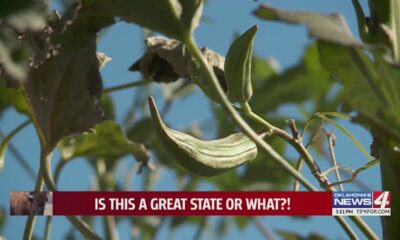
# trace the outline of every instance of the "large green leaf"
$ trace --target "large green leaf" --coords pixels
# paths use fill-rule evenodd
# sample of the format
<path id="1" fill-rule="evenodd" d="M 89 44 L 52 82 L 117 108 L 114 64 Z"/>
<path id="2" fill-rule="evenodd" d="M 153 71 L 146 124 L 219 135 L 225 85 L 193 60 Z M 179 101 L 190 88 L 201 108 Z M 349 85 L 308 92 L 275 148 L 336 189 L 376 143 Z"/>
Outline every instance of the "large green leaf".
<path id="1" fill-rule="evenodd" d="M 255 112 L 265 113 L 266 112 L 275 110 L 282 105 L 288 103 L 300 103 L 312 99 L 321 95 L 326 95 L 331 85 L 328 72 L 323 68 L 319 62 L 319 56 L 316 45 L 312 44 L 307 48 L 302 60 L 299 64 L 278 75 L 273 75 L 271 77 L 264 79 L 263 85 L 260 80 L 260 86 L 254 89 L 255 91 L 251 104 Z"/>
<path id="2" fill-rule="evenodd" d="M 95 9 L 91 9 L 88 5 L 77 6 L 79 10 L 73 19 L 72 23 L 67 21 L 68 25 L 64 27 L 62 31 L 55 31 L 50 37 L 61 46 L 51 56 L 45 59 L 29 72 L 29 79 L 22 84 L 22 89 L 29 106 L 34 123 L 43 146 L 50 150 L 64 137 L 77 133 L 87 131 L 97 123 L 103 120 L 103 113 L 100 107 L 100 98 L 102 87 L 101 77 L 99 73 L 100 62 L 97 57 L 96 50 L 96 32 L 103 27 L 113 23 L 113 19 L 108 17 L 98 16 L 94 13 Z M 42 42 L 45 46 L 50 42 Z M 45 47 L 44 52 L 48 49 Z"/>
<path id="3" fill-rule="evenodd" d="M 399 133 L 398 128 L 400 125 L 400 116 L 399 111 L 400 107 L 399 96 L 400 84 L 398 81 L 400 75 L 400 71 L 394 67 L 391 67 L 381 60 L 375 58 L 375 64 L 371 61 L 367 55 L 359 49 L 349 48 L 323 42 L 318 42 L 321 62 L 334 78 L 340 82 L 343 88 L 342 91 L 344 94 L 345 100 L 352 110 L 356 110 L 363 119 L 363 122 L 370 122 L 366 125 L 378 125 L 375 123 L 387 122 L 383 125 L 393 126 L 391 131 L 398 135 Z"/>
<path id="4" fill-rule="evenodd" d="M 202 0 L 186 0 L 182 1 L 174 0 L 149 0 L 145 1 L 137 0 L 121 0 L 113 1 L 103 0 L 101 3 L 104 9 L 103 10 L 121 18 L 126 21 L 135 23 L 151 30 L 163 33 L 170 36 L 181 40 L 193 31 L 193 30 L 198 24 L 202 10 Z"/>
<path id="5" fill-rule="evenodd" d="M 185 133 L 173 130 L 167 127 L 161 119 L 153 99 L 149 97 L 149 103 L 151 114 L 160 136 L 170 152 L 176 157 L 176 159 L 181 165 L 197 175 L 209 177 L 219 175 L 246 163 L 256 157 L 257 153 L 256 145 L 245 135 L 242 133 L 237 133 L 221 139 L 207 141 L 201 140 Z"/>
<path id="6" fill-rule="evenodd" d="M 95 126 L 93 133 L 85 134 L 81 136 L 67 138 L 62 141 L 59 145 L 63 161 L 78 157 L 101 158 L 110 161 L 116 160 L 127 154 L 133 155 L 136 159 L 146 165 L 149 157 L 146 149 L 143 145 L 131 141 L 127 139 L 119 126 L 114 121 L 105 121 Z"/>
<path id="7" fill-rule="evenodd" d="M 20 90 L 13 88 L 6 87 L 3 81 L 0 78 L 0 116 L 1 118 L 1 113 L 9 107 L 14 107 L 18 112 L 29 115 L 29 110 L 26 102 L 23 96 L 20 91 Z"/>
<path id="8" fill-rule="evenodd" d="M 302 24 L 306 25 L 309 31 L 309 35 L 316 38 L 324 41 L 331 42 L 347 46 L 361 46 L 361 43 L 354 38 L 351 33 L 342 15 L 336 14 L 326 15 L 317 13 L 305 12 L 291 12 L 283 10 L 276 9 L 265 5 L 261 5 L 253 12 L 256 16 L 262 19 L 273 21 L 279 21 L 294 24 Z"/>
<path id="9" fill-rule="evenodd" d="M 248 30 L 236 39 L 231 45 L 226 56 L 226 59 L 224 67 L 226 80 L 228 89 L 228 97 L 231 101 L 236 102 L 245 102 L 253 95 L 253 90 L 251 80 L 252 55 L 253 51 L 253 43 L 255 35 L 257 31 L 258 27 L 255 25 Z"/>

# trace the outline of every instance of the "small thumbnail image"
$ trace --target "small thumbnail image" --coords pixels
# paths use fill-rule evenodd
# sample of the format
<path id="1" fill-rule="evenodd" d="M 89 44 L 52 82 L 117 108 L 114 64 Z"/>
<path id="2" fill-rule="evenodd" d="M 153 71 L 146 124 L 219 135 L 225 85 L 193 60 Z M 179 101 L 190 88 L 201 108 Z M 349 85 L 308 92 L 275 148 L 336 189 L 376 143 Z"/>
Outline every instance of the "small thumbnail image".
<path id="1" fill-rule="evenodd" d="M 28 192 L 10 192 L 10 215 L 46 215 L 48 216 L 53 214 L 53 193 L 45 191 L 32 191 Z"/>

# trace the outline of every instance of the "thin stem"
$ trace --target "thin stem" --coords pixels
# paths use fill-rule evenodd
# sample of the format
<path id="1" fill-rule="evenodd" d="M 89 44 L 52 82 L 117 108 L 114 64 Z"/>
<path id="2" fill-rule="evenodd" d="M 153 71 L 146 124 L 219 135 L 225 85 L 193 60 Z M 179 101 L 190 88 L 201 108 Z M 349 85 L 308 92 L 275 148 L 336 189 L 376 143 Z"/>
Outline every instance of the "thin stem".
<path id="1" fill-rule="evenodd" d="M 17 161 L 28 174 L 34 181 L 37 177 L 35 172 L 28 162 L 19 151 L 11 142 L 9 145 L 9 149 L 11 153 Z M 0 134 L 1 136 L 1 132 Z"/>
<path id="2" fill-rule="evenodd" d="M 253 112 L 252 113 L 251 107 L 247 104 L 249 103 L 245 103 L 242 105 L 244 109 L 244 114 L 265 127 L 270 133 L 278 136 L 293 146 L 305 161 L 308 166 L 311 170 L 313 174 L 319 182 L 321 186 L 329 186 L 329 183 L 327 179 L 319 175 L 320 171 L 312 157 L 306 149 L 302 143 L 300 139 L 295 138 L 291 135 L 282 129 L 276 127 L 271 124 Z M 329 189 L 331 192 L 334 189 Z"/>
<path id="3" fill-rule="evenodd" d="M 33 230 L 36 220 L 36 216 L 34 215 L 29 215 L 28 217 L 25 225 L 23 238 L 24 240 L 28 240 L 32 239 Z M 36 180 L 34 191 L 41 191 L 43 188 L 44 183 L 43 178 L 41 173 L 42 171 L 42 166 L 40 166 L 39 169 L 37 176 L 38 176 Z"/>
<path id="4" fill-rule="evenodd" d="M 67 163 L 71 161 L 72 160 L 67 160 L 69 161 L 62 159 L 60 159 L 57 164 L 55 168 L 54 177 L 54 181 L 57 185 L 58 184 L 60 175 L 63 169 L 66 165 Z"/>
<path id="5" fill-rule="evenodd" d="M 193 238 L 193 240 L 199 240 L 201 237 L 207 225 L 208 216 L 207 218 L 207 216 L 203 216 L 199 224 L 198 223 L 198 227 Z"/>
<path id="6" fill-rule="evenodd" d="M 44 240 L 48 240 L 50 239 L 51 229 L 52 221 L 52 217 L 50 216 L 48 216 L 46 220 L 45 231 Z"/>
<path id="7" fill-rule="evenodd" d="M 304 162 L 302 157 L 300 156 L 298 160 L 297 161 L 296 165 L 296 169 L 300 174 L 302 170 L 303 162 Z M 295 179 L 293 185 L 293 191 L 299 191 L 300 187 L 300 186 L 299 182 Z"/>
<path id="8" fill-rule="evenodd" d="M 269 228 L 268 226 L 263 223 L 259 217 L 255 216 L 251 216 L 251 218 L 258 229 L 262 234 L 265 238 L 266 239 L 271 240 L 275 240 L 276 238 L 273 234 L 273 233 Z"/>
<path id="9" fill-rule="evenodd" d="M 2 139 L 2 141 L 0 143 L 0 168 L 2 168 L 4 163 L 4 157 L 5 151 L 13 137 L 26 127 L 28 125 L 31 123 L 31 120 L 29 119 L 24 122 L 18 125 L 18 126 L 5 136 L 0 132 L 0 136 Z"/>
<path id="10" fill-rule="evenodd" d="M 341 181 L 341 179 L 337 162 L 334 150 L 335 140 L 335 136 L 333 132 L 332 131 L 330 132 L 325 132 L 326 136 L 327 136 L 329 152 L 330 154 L 330 158 L 332 162 L 332 164 L 335 169 L 335 173 L 337 182 L 342 182 Z M 343 185 L 340 183 L 339 186 L 340 191 L 344 191 Z"/>
<path id="11" fill-rule="evenodd" d="M 46 185 L 50 191 L 57 191 L 57 188 L 52 176 L 51 171 L 50 163 L 52 154 L 47 151 L 46 149 L 42 147 L 41 154 L 41 161 L 40 161 L 42 172 L 41 172 L 45 183 Z M 69 220 L 74 226 L 77 229 L 87 238 L 92 239 L 101 239 L 88 225 L 79 218 L 76 216 L 66 216 Z"/>
<path id="12" fill-rule="evenodd" d="M 360 216 L 349 216 L 349 217 L 366 236 L 369 239 L 379 239 L 379 238 L 374 231 L 373 232 L 370 228 L 363 220 Z"/>
<path id="13" fill-rule="evenodd" d="M 118 239 L 118 235 L 116 231 L 117 228 L 116 225 L 114 216 L 103 216 L 103 221 L 105 234 L 105 238 L 111 240 Z M 105 191 L 109 190 L 106 183 L 106 179 L 107 172 L 103 171 L 105 169 L 104 164 L 104 160 L 100 159 L 97 159 L 96 164 L 95 170 L 99 188 L 101 191 Z"/>
<path id="14" fill-rule="evenodd" d="M 344 218 L 336 218 L 337 221 L 347 234 L 350 238 L 350 239 L 354 239 L 354 240 L 358 239 L 357 235 L 356 234 L 350 226 L 349 226 L 347 222 L 345 222 Z M 375 237 L 374 239 L 376 239 Z"/>
<path id="15" fill-rule="evenodd" d="M 225 110 L 241 130 L 264 151 L 277 163 L 293 177 L 298 180 L 301 184 L 311 191 L 317 191 L 316 187 L 314 186 L 305 178 L 299 173 L 280 155 L 268 144 L 262 139 L 258 135 L 243 119 L 233 107 L 230 103 L 226 96 L 215 75 L 208 65 L 201 52 L 197 46 L 192 36 L 187 36 L 183 39 L 186 45 L 192 54 L 193 57 L 199 62 L 201 67 L 206 75 L 206 80 L 209 82 L 216 92 L 219 99 L 222 105 Z M 342 217 L 337 216 L 334 218 L 338 221 L 341 221 L 347 225 L 341 225 L 345 230 L 347 234 L 351 228 L 345 221 Z M 270 127 L 274 127 L 271 124 Z"/>
<path id="16" fill-rule="evenodd" d="M 136 87 L 151 83 L 151 81 L 145 80 L 138 80 L 140 81 L 135 81 L 130 83 L 124 84 L 117 86 L 112 87 L 104 89 L 103 92 L 104 94 L 113 92 L 130 88 L 135 87 Z"/>
<path id="17" fill-rule="evenodd" d="M 313 132 L 306 145 L 305 146 L 306 149 L 316 140 L 319 135 L 319 134 L 323 121 L 321 121 L 319 125 Z M 300 174 L 302 169 L 303 163 L 303 157 L 301 156 L 300 155 L 297 161 L 296 168 L 296 169 Z M 294 180 L 293 189 L 295 191 L 299 191 L 300 186 L 298 181 L 296 179 Z M 298 137 L 302 138 L 303 134 L 302 134 Z"/>

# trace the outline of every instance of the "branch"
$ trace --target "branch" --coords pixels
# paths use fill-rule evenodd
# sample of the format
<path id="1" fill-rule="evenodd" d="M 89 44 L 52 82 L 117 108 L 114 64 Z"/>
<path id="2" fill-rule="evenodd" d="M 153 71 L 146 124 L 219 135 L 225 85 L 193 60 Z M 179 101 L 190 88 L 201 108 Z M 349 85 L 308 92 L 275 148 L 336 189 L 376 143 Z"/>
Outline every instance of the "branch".
<path id="1" fill-rule="evenodd" d="M 151 81 L 145 80 L 138 80 L 140 81 L 135 81 L 130 83 L 124 84 L 117 86 L 112 87 L 104 89 L 103 92 L 103 94 L 109 93 L 121 90 L 124 90 L 129 88 L 136 87 L 144 85 L 151 83 Z"/>
<path id="2" fill-rule="evenodd" d="M 276 238 L 273 234 L 273 232 L 269 229 L 267 225 L 263 224 L 263 223 L 258 216 L 251 216 L 251 218 L 258 229 L 267 240 L 275 240 Z"/>
<path id="3" fill-rule="evenodd" d="M 330 156 L 330 158 L 332 162 L 332 164 L 335 169 L 336 178 L 337 182 L 341 182 L 341 179 L 338 167 L 334 150 L 335 140 L 336 138 L 333 132 L 333 131 L 328 132 L 323 129 L 323 130 L 325 133 L 328 141 L 328 145 Z M 338 184 L 339 186 L 340 191 L 344 191 L 343 186 L 342 184 Z"/>
<path id="4" fill-rule="evenodd" d="M 46 149 L 42 146 L 40 164 L 42 170 L 40 175 L 38 176 L 42 176 L 46 185 L 50 191 L 57 191 L 57 188 L 51 173 L 51 169 L 50 165 L 51 157 L 52 154 Z M 69 220 L 74 226 L 76 228 L 87 238 L 90 239 L 101 239 L 88 225 L 79 218 L 76 216 L 66 216 Z"/>
<path id="5" fill-rule="evenodd" d="M 252 140 L 278 164 L 292 176 L 300 182 L 304 186 L 311 191 L 316 191 L 317 189 L 306 179 L 299 173 L 281 156 L 268 144 L 262 139 L 256 133 L 243 119 L 233 107 L 228 100 L 215 75 L 208 65 L 202 54 L 198 48 L 192 36 L 187 36 L 183 39 L 185 43 L 192 55 L 199 63 L 201 67 L 204 71 L 206 75 L 206 79 L 212 86 L 216 92 L 218 97 L 221 102 L 223 107 L 228 114 L 242 131 Z M 336 216 L 335 219 L 339 222 L 343 223 L 341 225 L 349 236 L 353 238 L 357 236 L 351 235 L 349 233 L 353 232 L 350 227 L 345 221 L 342 217 Z"/>

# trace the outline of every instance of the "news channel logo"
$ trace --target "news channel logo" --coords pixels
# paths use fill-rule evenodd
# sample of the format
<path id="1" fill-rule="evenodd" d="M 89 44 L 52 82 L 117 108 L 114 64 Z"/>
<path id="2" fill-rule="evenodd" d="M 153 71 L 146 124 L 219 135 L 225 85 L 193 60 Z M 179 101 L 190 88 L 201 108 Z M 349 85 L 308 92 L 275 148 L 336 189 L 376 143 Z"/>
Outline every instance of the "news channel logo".
<path id="1" fill-rule="evenodd" d="M 350 191 L 346 192 L 332 192 L 332 215 L 337 216 L 390 216 L 391 212 L 390 203 L 391 205 L 391 195 L 389 191 L 360 192 Z"/>

